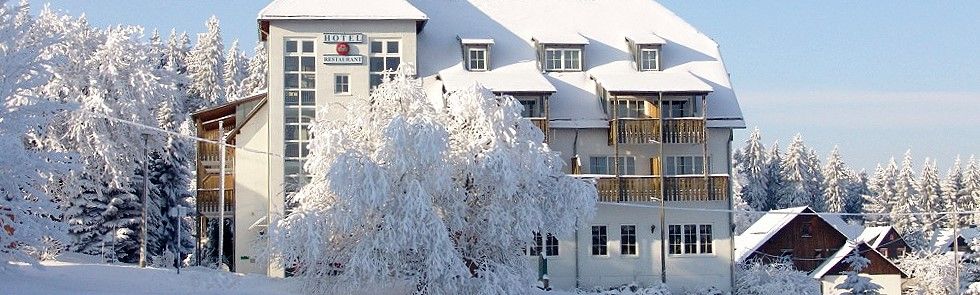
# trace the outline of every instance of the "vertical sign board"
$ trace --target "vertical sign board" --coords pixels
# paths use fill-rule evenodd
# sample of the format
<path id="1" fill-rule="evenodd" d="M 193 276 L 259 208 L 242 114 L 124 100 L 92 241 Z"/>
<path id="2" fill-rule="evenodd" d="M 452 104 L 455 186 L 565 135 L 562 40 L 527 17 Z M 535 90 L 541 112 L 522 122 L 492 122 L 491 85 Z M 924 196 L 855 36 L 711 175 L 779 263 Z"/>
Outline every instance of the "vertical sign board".
<path id="1" fill-rule="evenodd" d="M 324 33 L 324 43 L 333 44 L 343 44 L 343 46 L 338 46 L 338 54 L 325 54 L 323 57 L 323 64 L 349 65 L 362 64 L 364 63 L 364 56 L 360 55 L 349 55 L 347 51 L 341 52 L 339 49 L 343 48 L 350 49 L 347 45 L 349 43 L 364 43 L 364 34 L 358 33 Z"/>

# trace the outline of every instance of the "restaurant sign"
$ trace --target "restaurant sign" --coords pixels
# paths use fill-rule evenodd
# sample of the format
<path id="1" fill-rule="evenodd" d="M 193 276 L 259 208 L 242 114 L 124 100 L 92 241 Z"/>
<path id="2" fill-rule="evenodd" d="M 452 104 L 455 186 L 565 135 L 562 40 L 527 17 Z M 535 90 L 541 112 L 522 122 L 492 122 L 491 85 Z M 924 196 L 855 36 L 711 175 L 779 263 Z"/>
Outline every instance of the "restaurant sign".
<path id="1" fill-rule="evenodd" d="M 323 64 L 364 64 L 364 57 L 360 55 L 336 55 L 328 54 L 324 55 Z"/>

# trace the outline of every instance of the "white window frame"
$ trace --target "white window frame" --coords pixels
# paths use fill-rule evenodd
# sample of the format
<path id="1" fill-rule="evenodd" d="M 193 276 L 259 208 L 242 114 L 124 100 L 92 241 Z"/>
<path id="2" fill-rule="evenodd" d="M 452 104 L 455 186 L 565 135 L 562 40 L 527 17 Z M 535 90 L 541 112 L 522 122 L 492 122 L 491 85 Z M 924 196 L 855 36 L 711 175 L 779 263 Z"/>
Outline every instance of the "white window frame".
<path id="1" fill-rule="evenodd" d="M 711 224 L 668 224 L 668 255 L 675 256 L 704 256 L 715 255 L 713 225 Z M 688 230 L 692 226 L 694 230 L 692 242 L 689 238 L 690 236 Z M 706 236 L 708 241 L 704 241 Z"/>
<path id="2" fill-rule="evenodd" d="M 467 66 L 468 70 L 473 71 L 485 71 L 489 70 L 489 65 L 488 50 L 486 47 L 478 46 L 472 46 L 467 49 Z M 474 56 L 474 53 L 479 53 L 483 54 L 478 58 Z M 475 66 L 474 63 L 475 61 L 479 65 L 483 66 Z"/>
<path id="3" fill-rule="evenodd" d="M 350 88 L 350 74 L 346 73 L 338 73 L 334 75 L 334 95 L 351 95 Z M 345 81 L 341 81 L 342 77 Z"/>
<path id="4" fill-rule="evenodd" d="M 683 96 L 675 96 L 665 97 L 662 104 L 661 116 L 666 119 L 677 118 L 693 118 L 699 116 L 700 106 L 700 96 L 696 95 L 687 95 Z M 678 113 L 676 112 L 672 105 L 676 103 L 677 104 L 684 103 L 688 104 Z"/>
<path id="5" fill-rule="evenodd" d="M 553 47 L 545 47 L 543 58 L 543 67 L 545 71 L 583 71 L 583 48 Z M 577 53 L 577 59 L 573 59 L 565 53 L 573 53 L 571 52 Z M 575 64 L 571 64 L 574 62 L 578 62 Z"/>
<path id="6" fill-rule="evenodd" d="M 624 224 L 620 226 L 620 254 L 624 256 L 639 256 L 639 249 L 637 241 L 637 226 L 634 224 Z M 632 232 L 629 236 L 626 231 L 625 232 L 626 227 L 632 227 Z M 631 248 L 633 253 L 625 253 L 625 250 Z M 632 243 L 627 243 L 628 238 L 632 237 Z"/>
<path id="7" fill-rule="evenodd" d="M 673 176 L 696 175 L 704 175 L 704 163 L 705 157 L 701 155 L 672 155 L 670 156 L 664 156 L 664 161 L 662 169 L 665 176 Z M 686 159 L 690 159 L 692 165 L 691 166 L 690 172 L 681 171 L 682 167 L 686 167 L 686 165 L 681 165 Z M 710 168 L 710 156 L 709 159 L 709 170 Z"/>
<path id="8" fill-rule="evenodd" d="M 658 48 L 646 47 L 640 47 L 637 57 L 637 66 L 640 71 L 660 71 L 660 51 Z M 652 57 L 652 65 L 649 59 L 644 57 Z M 653 54 L 645 56 L 644 54 L 653 52 L 651 53 Z"/>
<path id="9" fill-rule="evenodd" d="M 616 110 L 618 118 L 632 118 L 641 119 L 650 117 L 646 110 L 647 103 L 645 100 L 637 99 L 620 99 L 616 101 Z M 622 109 L 624 105 L 625 105 L 625 109 Z"/>
<path id="10" fill-rule="evenodd" d="M 398 66 L 403 63 L 404 42 L 400 39 L 394 38 L 380 38 L 371 40 L 368 44 L 368 56 L 369 86 L 372 90 L 380 84 L 376 85 L 374 83 L 374 77 L 378 77 L 383 84 L 385 75 L 390 73 L 397 69 Z M 372 70 L 372 63 L 375 58 L 381 58 L 382 61 L 381 70 L 377 71 Z M 398 65 L 395 65 L 395 68 L 388 68 L 387 66 L 389 58 L 398 58 Z M 396 53 L 391 53 L 388 48 L 390 42 L 397 42 L 398 48 Z M 372 47 L 374 42 L 381 42 L 381 52 L 373 52 Z"/>
<path id="11" fill-rule="evenodd" d="M 599 174 L 612 175 L 617 173 L 611 170 L 615 168 L 615 156 L 600 155 L 589 156 L 590 161 L 589 172 L 591 174 Z M 636 158 L 632 156 L 620 156 L 622 159 L 620 170 L 620 175 L 636 175 Z M 595 161 L 604 161 L 605 171 L 595 171 L 599 164 Z"/>
<path id="12" fill-rule="evenodd" d="M 592 225 L 590 228 L 590 252 L 591 256 L 608 257 L 609 255 L 609 235 L 608 226 L 604 225 Z M 605 244 L 597 244 L 596 241 L 597 236 L 596 229 L 600 228 L 604 229 L 604 234 L 600 236 L 605 236 Z M 596 254 L 596 248 L 605 250 L 604 253 Z"/>
<path id="13" fill-rule="evenodd" d="M 283 121 L 283 156 L 284 177 L 283 188 L 287 197 L 298 191 L 300 187 L 291 187 L 290 178 L 299 179 L 298 186 L 309 182 L 310 176 L 306 174 L 302 167 L 306 160 L 309 153 L 308 145 L 312 137 L 310 128 L 315 119 L 317 94 L 316 79 L 317 73 L 316 69 L 318 61 L 316 51 L 317 42 L 313 39 L 307 38 L 284 38 L 283 55 L 284 66 L 283 70 L 284 88 L 283 92 L 284 96 L 284 113 L 296 112 L 298 122 L 287 122 L 284 114 Z M 296 87 L 287 87 L 285 81 L 287 75 L 298 75 L 298 81 Z M 290 58 L 297 58 L 297 69 L 292 71 L 286 69 L 285 60 Z M 298 162 L 299 168 L 298 173 L 291 173 L 285 170 L 288 162 Z M 296 101 L 294 105 L 287 102 L 286 95 L 290 92 L 296 92 Z M 296 139 L 287 139 L 290 135 L 286 131 L 292 128 L 298 132 Z M 304 59 L 312 61 L 312 71 L 304 70 Z M 290 42 L 296 42 L 296 52 L 288 52 L 286 49 Z M 304 85 L 303 76 L 312 76 L 311 85 Z M 308 42 L 312 43 L 312 51 L 303 51 L 303 45 Z M 297 147 L 296 154 L 286 152 L 290 145 Z M 304 93 L 312 95 L 312 101 L 303 102 Z M 309 114 L 313 115 L 312 119 Z"/>

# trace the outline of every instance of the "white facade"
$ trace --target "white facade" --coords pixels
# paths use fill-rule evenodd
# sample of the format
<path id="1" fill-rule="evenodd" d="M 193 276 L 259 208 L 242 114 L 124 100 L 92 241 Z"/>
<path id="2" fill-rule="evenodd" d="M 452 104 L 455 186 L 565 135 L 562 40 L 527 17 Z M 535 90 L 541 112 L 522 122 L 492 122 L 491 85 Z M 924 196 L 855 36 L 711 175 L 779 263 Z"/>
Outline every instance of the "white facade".
<path id="1" fill-rule="evenodd" d="M 903 280 L 899 274 L 881 275 L 876 275 L 860 274 L 860 276 L 870 278 L 872 283 L 876 284 L 882 287 L 879 291 L 882 295 L 901 295 Z M 822 294 L 829 295 L 836 295 L 845 294 L 847 290 L 842 290 L 836 289 L 836 286 L 845 281 L 846 277 L 845 275 L 826 275 L 820 281 L 822 290 Z"/>
<path id="2" fill-rule="evenodd" d="M 269 98 L 254 117 L 246 122 L 237 138 L 237 145 L 283 157 L 241 152 L 236 154 L 235 247 L 236 271 L 282 276 L 282 267 L 257 264 L 253 259 L 265 247 L 258 242 L 270 217 L 285 213 L 284 197 L 291 189 L 286 179 L 303 179 L 291 166 L 303 156 L 305 101 L 290 95 L 313 96 L 311 108 L 327 107 L 315 115 L 322 118 L 339 118 L 345 114 L 344 103 L 369 96 L 371 75 L 379 71 L 378 61 L 413 65 L 433 96 L 478 82 L 498 93 L 537 99 L 535 106 L 541 111 L 531 115 L 547 121 L 549 145 L 566 160 L 566 171 L 588 177 L 615 178 L 617 173 L 594 173 L 590 160 L 617 155 L 634 159 L 633 169 L 618 174 L 625 178 L 637 176 L 666 182 L 665 166 L 691 180 L 725 177 L 730 173 L 730 153 L 733 128 L 744 128 L 743 119 L 715 43 L 658 4 L 650 1 L 475 0 L 463 1 L 416 0 L 387 0 L 368 3 L 327 0 L 277 0 L 259 13 L 259 29 L 269 53 Z M 665 281 L 676 291 L 701 286 L 714 286 L 727 291 L 732 283 L 732 238 L 731 215 L 723 212 L 703 212 L 660 208 L 660 201 L 600 202 L 595 219 L 581 222 L 575 237 L 559 239 L 557 256 L 548 257 L 548 276 L 552 285 L 564 289 L 618 286 L 635 281 L 645 285 Z M 643 101 L 649 121 L 663 120 L 668 107 L 660 96 L 692 96 L 687 112 L 670 117 L 702 122 L 703 143 L 610 143 L 610 123 L 622 116 L 609 108 L 608 100 L 625 99 Z M 696 209 L 731 209 L 727 195 L 721 199 L 664 201 L 665 207 Z M 670 248 L 669 229 L 695 229 L 694 236 L 678 236 L 680 242 L 690 241 L 699 253 L 678 254 Z M 548 49 L 553 48 L 577 48 L 577 56 L 562 56 L 562 71 L 548 71 Z M 606 254 L 593 256 L 593 225 L 606 227 Z M 659 54 L 639 70 L 631 52 L 638 42 L 647 42 L 646 54 Z M 623 226 L 633 226 L 636 254 L 623 253 Z M 464 56 L 470 46 L 478 46 L 485 61 L 468 66 Z M 342 56 L 335 38 L 345 38 L 350 49 L 341 65 L 337 60 L 326 62 L 329 56 Z M 679 157 L 687 157 L 678 165 L 662 164 Z M 529 257 L 529 264 L 536 265 L 536 257 Z"/>

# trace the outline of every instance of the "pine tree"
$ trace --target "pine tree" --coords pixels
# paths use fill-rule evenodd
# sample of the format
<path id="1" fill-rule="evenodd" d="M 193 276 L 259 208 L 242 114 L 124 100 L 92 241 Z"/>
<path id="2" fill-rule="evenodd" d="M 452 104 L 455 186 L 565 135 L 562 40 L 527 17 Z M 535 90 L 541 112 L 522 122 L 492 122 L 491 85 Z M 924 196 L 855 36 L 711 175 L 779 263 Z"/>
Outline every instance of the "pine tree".
<path id="1" fill-rule="evenodd" d="M 752 212 L 754 209 L 746 202 L 744 200 L 742 196 L 742 190 L 743 192 L 741 181 L 737 177 L 732 180 L 733 193 L 732 200 L 734 213 L 733 214 L 733 219 L 736 234 L 740 234 L 749 227 L 756 221 L 761 218 L 761 214 Z"/>
<path id="2" fill-rule="evenodd" d="M 265 42 L 257 42 L 257 43 L 254 49 L 254 54 L 249 61 L 247 71 L 247 75 L 243 81 L 239 96 L 244 97 L 258 92 L 265 91 L 267 87 L 267 83 L 268 71 L 267 73 L 268 59 L 267 52 L 265 46 Z"/>
<path id="3" fill-rule="evenodd" d="M 888 199 L 885 192 L 886 174 L 886 169 L 880 163 L 876 168 L 874 175 L 868 182 L 868 186 L 870 193 L 863 195 L 863 205 L 861 208 L 866 225 L 871 226 L 877 226 L 889 224 L 887 215 L 890 211 L 888 204 Z"/>
<path id="4" fill-rule="evenodd" d="M 739 157 L 732 157 L 738 162 L 734 166 L 737 172 L 737 176 L 741 185 L 739 193 L 745 201 L 753 210 L 764 211 L 770 210 L 772 206 L 769 202 L 769 197 L 767 194 L 767 158 L 765 149 L 761 142 L 761 135 L 760 131 L 757 127 L 746 141 L 746 146 L 739 152 Z"/>
<path id="5" fill-rule="evenodd" d="M 224 95 L 225 89 L 222 72 L 225 60 L 219 22 L 216 16 L 212 16 L 206 23 L 207 32 L 199 34 L 197 43 L 189 53 L 187 67 L 189 81 L 188 90 L 190 101 L 186 106 L 188 110 L 195 111 L 205 107 L 223 103 L 225 99 Z"/>
<path id="6" fill-rule="evenodd" d="M 38 126 L 46 125 L 68 106 L 50 100 L 46 97 L 39 95 L 38 89 L 52 77 L 49 67 L 52 57 L 44 53 L 59 42 L 61 35 L 48 24 L 32 16 L 27 2 L 8 6 L 5 1 L 0 0 L 0 62 L 0 120 L 0 150 L 4 151 L 0 159 L 0 272 L 8 266 L 8 261 L 35 263 L 37 256 L 42 255 L 49 239 L 57 241 L 64 239 L 64 224 L 53 220 L 60 215 L 59 208 L 44 188 L 50 175 L 65 173 L 64 155 L 38 150 L 32 141 L 41 136 Z"/>
<path id="7" fill-rule="evenodd" d="M 811 197 L 811 208 L 818 209 L 821 211 L 827 211 L 826 198 L 824 195 L 825 190 L 824 183 L 825 181 L 822 172 L 822 166 L 819 157 L 814 150 L 807 149 L 807 165 L 810 169 L 809 173 L 811 177 L 805 182 L 807 185 L 807 190 Z"/>
<path id="8" fill-rule="evenodd" d="M 786 208 L 785 204 L 782 201 L 782 197 L 785 191 L 785 181 L 782 172 L 782 161 L 781 153 L 778 142 L 774 142 L 771 147 L 766 156 L 767 160 L 765 171 L 767 183 L 766 186 L 766 194 L 770 200 L 766 203 L 771 205 L 773 209 L 779 209 Z"/>
<path id="9" fill-rule="evenodd" d="M 974 205 L 966 188 L 966 183 L 960 158 L 957 157 L 947 173 L 945 178 L 942 183 L 942 189 L 943 197 L 948 204 L 949 209 L 957 211 L 968 211 L 973 210 Z M 958 224 L 962 225 L 969 224 L 970 220 L 968 215 L 964 214 L 959 216 Z M 948 228 L 953 228 L 956 224 L 953 219 L 947 217 L 945 227 Z"/>
<path id="10" fill-rule="evenodd" d="M 890 216 L 894 226 L 900 231 L 904 233 L 903 237 L 910 246 L 914 249 L 920 249 L 924 244 L 924 236 L 922 230 L 923 223 L 919 215 L 915 215 L 924 211 L 918 206 L 922 203 L 919 192 L 916 186 L 916 178 L 913 171 L 911 150 L 906 152 L 902 165 L 895 181 L 895 194 L 891 201 L 892 206 Z"/>
<path id="11" fill-rule="evenodd" d="M 234 40 L 225 57 L 225 61 L 223 69 L 223 83 L 225 87 L 225 92 L 224 96 L 229 100 L 241 98 L 240 95 L 241 84 L 246 75 L 246 57 L 240 49 L 238 39 Z"/>
<path id="12" fill-rule="evenodd" d="M 931 161 L 927 158 L 924 163 L 922 172 L 917 186 L 920 194 L 918 198 L 919 202 L 918 206 L 923 212 L 929 214 L 920 215 L 922 224 L 926 227 L 922 228 L 927 231 L 927 236 L 939 229 L 946 223 L 946 217 L 935 213 L 936 212 L 945 212 L 949 210 L 950 203 L 945 201 L 943 196 L 942 189 L 935 161 Z"/>
<path id="13" fill-rule="evenodd" d="M 869 179 L 867 173 L 863 170 L 859 172 L 850 171 L 848 174 L 852 176 L 849 182 L 848 192 L 846 202 L 847 205 L 845 211 L 848 213 L 861 213 L 865 204 L 866 195 L 867 196 L 873 195 L 869 187 Z"/>
<path id="14" fill-rule="evenodd" d="M 860 255 L 858 251 L 853 251 L 843 262 L 849 264 L 849 269 L 844 272 L 846 279 L 834 288 L 840 290 L 845 290 L 844 295 L 876 295 L 880 294 L 881 286 L 872 282 L 870 277 L 864 277 L 860 276 L 860 272 L 870 265 L 870 260 Z"/>
<path id="15" fill-rule="evenodd" d="M 971 156 L 964 172 L 964 186 L 965 190 L 964 194 L 968 194 L 972 201 L 973 207 L 970 209 L 974 211 L 980 209 L 980 165 L 974 156 Z M 978 213 L 973 215 L 971 224 L 980 224 L 980 213 Z"/>
<path id="16" fill-rule="evenodd" d="M 823 167 L 824 189 L 825 187 L 824 195 L 826 198 L 827 212 L 841 213 L 846 212 L 849 206 L 848 202 L 850 198 L 852 184 L 850 182 L 852 178 L 848 173 L 848 171 L 839 153 L 838 147 L 835 146 L 831 153 L 828 157 L 826 166 Z"/>
<path id="17" fill-rule="evenodd" d="M 785 182 L 780 197 L 780 203 L 782 208 L 801 206 L 811 206 L 814 210 L 823 211 L 822 191 L 817 192 L 821 186 L 819 183 L 821 177 L 817 176 L 818 172 L 817 167 L 813 167 L 815 157 L 806 147 L 803 142 L 801 135 L 797 134 L 794 138 L 792 143 L 787 147 L 786 158 L 782 160 L 781 171 L 782 178 Z"/>

